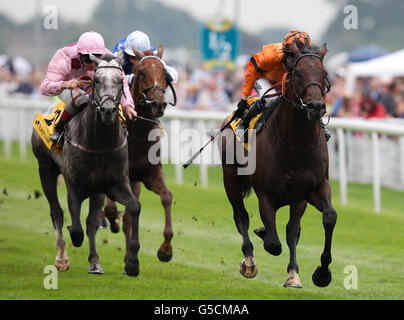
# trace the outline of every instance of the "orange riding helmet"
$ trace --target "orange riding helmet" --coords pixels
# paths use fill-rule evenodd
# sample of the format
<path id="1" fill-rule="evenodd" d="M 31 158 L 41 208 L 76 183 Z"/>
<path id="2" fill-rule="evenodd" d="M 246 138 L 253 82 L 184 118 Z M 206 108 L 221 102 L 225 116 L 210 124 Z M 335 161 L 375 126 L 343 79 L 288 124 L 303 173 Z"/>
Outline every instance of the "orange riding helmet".
<path id="1" fill-rule="evenodd" d="M 289 47 L 295 40 L 296 39 L 307 46 L 311 46 L 311 41 L 309 36 L 306 32 L 302 32 L 293 30 L 293 31 L 288 32 L 284 37 L 283 43 L 282 44 L 282 48 L 284 52 L 290 52 L 290 48 Z"/>

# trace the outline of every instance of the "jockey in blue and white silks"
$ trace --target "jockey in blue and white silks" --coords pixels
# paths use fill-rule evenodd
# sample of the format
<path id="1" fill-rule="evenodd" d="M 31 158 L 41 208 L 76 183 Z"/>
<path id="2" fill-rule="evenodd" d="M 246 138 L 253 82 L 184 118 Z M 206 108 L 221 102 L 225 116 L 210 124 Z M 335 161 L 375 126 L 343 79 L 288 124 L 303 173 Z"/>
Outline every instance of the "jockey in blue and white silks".
<path id="1" fill-rule="evenodd" d="M 144 33 L 140 31 L 134 31 L 129 35 L 125 38 L 119 41 L 114 47 L 112 51 L 113 54 L 118 55 L 122 50 L 123 54 L 122 67 L 126 75 L 129 85 L 130 85 L 132 81 L 134 76 L 133 71 L 133 63 L 137 63 L 139 60 L 135 55 L 132 48 L 135 48 L 139 51 L 143 52 L 147 50 L 150 50 L 156 53 L 157 49 L 151 45 L 149 37 Z M 166 65 L 162 60 L 164 64 L 168 73 L 169 73 L 172 79 L 173 84 L 178 81 L 178 72 L 174 67 Z"/>

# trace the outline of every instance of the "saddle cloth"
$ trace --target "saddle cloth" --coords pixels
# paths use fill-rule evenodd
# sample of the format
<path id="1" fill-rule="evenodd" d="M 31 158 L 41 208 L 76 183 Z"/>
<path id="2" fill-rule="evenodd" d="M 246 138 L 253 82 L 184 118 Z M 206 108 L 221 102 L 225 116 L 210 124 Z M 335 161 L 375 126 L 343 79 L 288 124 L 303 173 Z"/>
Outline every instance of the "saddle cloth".
<path id="1" fill-rule="evenodd" d="M 35 117 L 33 122 L 33 126 L 49 150 L 53 149 L 57 154 L 61 154 L 62 150 L 62 146 L 49 139 L 53 134 L 55 129 L 55 125 L 57 124 L 62 113 L 66 105 L 63 101 L 59 101 L 50 115 L 45 115 L 38 113 Z M 125 126 L 125 119 L 121 105 L 120 104 L 118 108 L 120 115 L 120 119 L 123 126 Z"/>
<path id="2" fill-rule="evenodd" d="M 230 125 L 238 141 L 240 141 L 240 139 L 236 134 L 236 130 L 241 120 L 240 118 L 237 118 L 230 123 Z M 249 124 L 249 129 L 254 129 L 257 122 L 260 118 L 262 115 L 262 113 L 259 113 L 258 115 L 251 119 L 250 123 Z M 259 99 L 259 97 L 253 97 L 247 100 L 249 107 L 255 101 Z M 247 150 L 249 150 L 249 146 L 248 142 L 246 143 L 244 143 L 244 148 Z M 233 113 L 225 120 L 229 121 L 233 115 Z M 252 133 L 250 130 L 249 132 L 249 136 L 250 138 Z M 250 141 L 250 139 L 247 140 Z"/>

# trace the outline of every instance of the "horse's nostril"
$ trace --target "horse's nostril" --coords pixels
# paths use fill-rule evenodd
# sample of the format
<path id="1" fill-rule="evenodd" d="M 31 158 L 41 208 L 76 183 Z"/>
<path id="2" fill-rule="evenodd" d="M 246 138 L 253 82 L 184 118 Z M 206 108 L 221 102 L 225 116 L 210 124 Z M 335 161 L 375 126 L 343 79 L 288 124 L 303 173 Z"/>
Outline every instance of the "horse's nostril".
<path id="1" fill-rule="evenodd" d="M 105 107 L 100 107 L 99 110 L 102 114 L 103 113 L 105 112 Z"/>
<path id="2" fill-rule="evenodd" d="M 113 113 L 117 112 L 117 108 L 113 108 L 112 110 L 112 114 Z"/>

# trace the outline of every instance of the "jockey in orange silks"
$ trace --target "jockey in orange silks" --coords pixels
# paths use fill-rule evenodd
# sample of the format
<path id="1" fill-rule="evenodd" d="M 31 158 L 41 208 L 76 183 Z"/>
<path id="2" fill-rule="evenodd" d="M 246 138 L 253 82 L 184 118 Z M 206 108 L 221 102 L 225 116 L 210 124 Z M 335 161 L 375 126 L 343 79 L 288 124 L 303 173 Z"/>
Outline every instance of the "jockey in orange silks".
<path id="1" fill-rule="evenodd" d="M 103 37 L 97 33 L 92 31 L 83 33 L 78 40 L 78 42 L 58 50 L 48 65 L 46 76 L 41 85 L 40 90 L 43 95 L 52 96 L 58 96 L 62 101 L 66 103 L 66 107 L 60 117 L 59 121 L 56 125 L 54 134 L 49 138 L 56 143 L 61 136 L 65 124 L 75 115 L 80 111 L 82 106 L 86 104 L 89 100 L 89 95 L 79 87 L 81 83 L 76 79 L 85 75 L 92 80 L 94 74 L 95 64 L 90 58 L 90 54 L 100 57 L 105 54 L 112 54 L 105 46 Z M 121 105 L 127 117 L 131 119 L 137 115 L 134 109 L 134 103 L 130 93 L 126 77 L 124 77 L 124 93 L 121 98 Z"/>
<path id="2" fill-rule="evenodd" d="M 308 33 L 297 31 L 291 31 L 286 34 L 282 43 L 274 43 L 263 46 L 262 51 L 255 53 L 248 63 L 242 92 L 243 96 L 239 103 L 236 111 L 237 117 L 242 118 L 237 129 L 237 134 L 240 139 L 243 140 L 245 130 L 248 128 L 251 119 L 263 111 L 266 103 L 271 102 L 277 97 L 266 98 L 266 102 L 260 99 L 255 101 L 244 116 L 244 113 L 248 108 L 247 100 L 254 88 L 261 99 L 265 92 L 275 84 L 281 82 L 283 76 L 287 71 L 284 61 L 285 54 L 290 53 L 290 45 L 296 40 L 301 42 L 307 46 L 311 46 L 311 41 Z M 266 94 L 276 93 L 275 88 Z"/>

